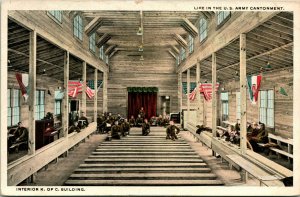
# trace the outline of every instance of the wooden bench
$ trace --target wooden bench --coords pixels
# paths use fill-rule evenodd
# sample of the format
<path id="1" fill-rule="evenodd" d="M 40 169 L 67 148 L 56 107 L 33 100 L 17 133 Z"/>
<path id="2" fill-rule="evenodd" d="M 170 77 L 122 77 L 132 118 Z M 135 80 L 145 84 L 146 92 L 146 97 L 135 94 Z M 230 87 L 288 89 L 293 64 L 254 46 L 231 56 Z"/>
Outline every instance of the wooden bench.
<path id="1" fill-rule="evenodd" d="M 273 139 L 274 141 L 275 139 L 276 143 L 281 149 L 280 149 L 273 147 L 268 148 L 273 151 L 275 151 L 279 158 L 281 154 L 287 157 L 290 162 L 290 159 L 293 159 L 293 153 L 292 149 L 293 143 L 293 139 L 289 139 L 281 137 L 282 136 L 275 135 L 271 133 L 268 133 L 268 135 L 269 143 L 271 143 Z M 287 150 L 284 150 L 282 143 L 288 144 L 287 145 Z M 267 145 L 263 143 L 258 143 L 259 146 L 264 147 Z"/>
<path id="2" fill-rule="evenodd" d="M 248 173 L 259 180 L 260 184 L 261 187 L 263 184 L 267 186 L 284 186 L 284 185 L 279 179 L 282 177 L 279 177 L 275 174 L 271 174 L 268 172 L 264 170 L 250 161 L 237 154 L 232 154 L 234 155 L 226 155 L 228 159 L 237 164 L 242 169 L 241 176 L 241 177 L 246 183 L 248 179 Z"/>

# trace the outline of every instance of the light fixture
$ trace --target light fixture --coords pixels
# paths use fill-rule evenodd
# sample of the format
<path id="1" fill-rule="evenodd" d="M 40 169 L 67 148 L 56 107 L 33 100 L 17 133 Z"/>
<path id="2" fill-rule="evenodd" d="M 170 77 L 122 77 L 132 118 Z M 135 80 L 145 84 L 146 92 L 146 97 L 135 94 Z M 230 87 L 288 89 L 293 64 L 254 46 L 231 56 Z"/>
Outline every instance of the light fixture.
<path id="1" fill-rule="evenodd" d="M 143 50 L 143 45 L 140 45 L 138 51 L 142 52 Z"/>
<path id="2" fill-rule="evenodd" d="M 141 61 L 143 61 L 144 60 L 143 55 L 141 55 L 140 60 Z"/>
<path id="3" fill-rule="evenodd" d="M 265 67 L 267 69 L 271 69 L 272 68 L 270 64 L 270 56 L 269 54 L 267 63 Z"/>
<path id="4" fill-rule="evenodd" d="M 43 69 L 42 75 L 46 75 L 46 69 Z"/>
<path id="5" fill-rule="evenodd" d="M 165 99 L 168 100 L 171 98 L 169 96 L 165 96 Z"/>
<path id="6" fill-rule="evenodd" d="M 139 27 L 138 32 L 137 30 L 137 35 L 142 36 L 143 35 L 143 31 L 142 27 Z"/>

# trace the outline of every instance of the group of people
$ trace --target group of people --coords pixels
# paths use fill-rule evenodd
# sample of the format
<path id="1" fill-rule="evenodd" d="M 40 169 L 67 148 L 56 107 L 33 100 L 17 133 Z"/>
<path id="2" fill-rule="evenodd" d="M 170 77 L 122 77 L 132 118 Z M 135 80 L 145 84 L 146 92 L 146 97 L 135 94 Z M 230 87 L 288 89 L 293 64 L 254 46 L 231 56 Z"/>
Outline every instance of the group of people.
<path id="1" fill-rule="evenodd" d="M 170 120 L 169 121 L 169 116 L 165 115 L 164 117 L 161 115 L 157 116 L 159 117 L 152 116 L 149 121 L 149 124 L 152 126 L 162 126 L 164 127 L 168 125 Z M 131 127 L 141 127 L 145 120 L 146 119 L 142 117 L 141 114 L 138 114 L 137 118 L 135 119 L 133 115 L 131 117 L 129 120 Z"/>

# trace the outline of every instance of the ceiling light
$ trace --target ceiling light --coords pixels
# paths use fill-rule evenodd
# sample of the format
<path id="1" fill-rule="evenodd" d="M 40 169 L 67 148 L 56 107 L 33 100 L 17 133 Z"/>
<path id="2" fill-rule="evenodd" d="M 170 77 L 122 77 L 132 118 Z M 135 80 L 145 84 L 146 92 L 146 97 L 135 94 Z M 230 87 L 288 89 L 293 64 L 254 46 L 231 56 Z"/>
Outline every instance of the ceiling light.
<path id="1" fill-rule="evenodd" d="M 144 60 L 143 55 L 141 55 L 140 60 L 141 61 L 143 61 Z"/>
<path id="2" fill-rule="evenodd" d="M 143 50 L 143 45 L 140 45 L 138 51 L 142 52 Z"/>

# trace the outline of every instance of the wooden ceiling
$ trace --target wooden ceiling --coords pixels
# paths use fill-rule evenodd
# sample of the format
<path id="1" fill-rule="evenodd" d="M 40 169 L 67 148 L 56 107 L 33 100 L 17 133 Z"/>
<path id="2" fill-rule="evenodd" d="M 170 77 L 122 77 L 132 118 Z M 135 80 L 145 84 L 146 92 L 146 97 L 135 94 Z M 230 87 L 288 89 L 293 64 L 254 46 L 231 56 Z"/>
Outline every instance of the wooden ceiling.
<path id="1" fill-rule="evenodd" d="M 101 18 L 101 24 L 96 30 L 100 38 L 104 36 L 102 40 L 107 48 L 111 47 L 110 55 L 121 56 L 126 56 L 128 60 L 134 61 L 138 59 L 139 55 L 143 54 L 144 58 L 150 60 L 172 62 L 175 67 L 175 60 L 168 51 L 177 54 L 180 47 L 174 36 L 178 35 L 185 39 L 188 34 L 186 26 L 185 20 L 194 24 L 202 14 L 208 18 L 213 17 L 214 12 L 179 12 L 171 11 L 167 12 L 149 11 L 143 11 L 142 13 L 138 11 L 82 11 L 81 14 L 89 24 L 96 17 Z M 268 61 L 271 66 L 270 70 L 283 69 L 285 68 L 292 69 L 293 65 L 293 14 L 289 12 L 283 12 L 278 14 L 266 22 L 251 31 L 247 33 L 247 70 L 248 74 L 264 71 L 270 71 L 265 68 Z M 8 20 L 8 55 L 10 63 L 8 69 L 12 71 L 28 72 L 29 52 L 29 31 L 11 20 Z M 38 36 L 37 41 L 37 74 L 43 74 L 45 68 L 48 76 L 61 80 L 63 79 L 63 59 L 64 53 L 61 49 Z M 220 80 L 229 80 L 236 76 L 236 72 L 239 72 L 239 40 L 238 38 L 221 50 L 217 51 L 217 68 Z M 82 61 L 70 55 L 70 78 L 80 78 L 82 73 Z M 211 58 L 209 57 L 201 62 L 201 78 L 206 79 L 211 79 Z M 141 24 L 141 19 L 144 30 L 142 36 L 136 34 Z M 143 37 L 143 52 L 139 52 L 138 49 L 142 42 Z M 88 66 L 88 74 L 95 70 Z M 71 18 L 77 12 L 68 12 Z"/>

